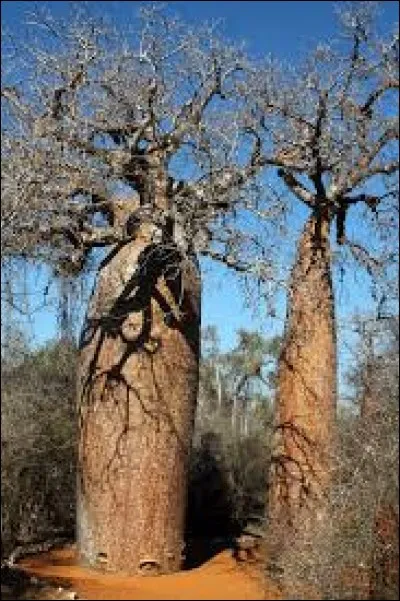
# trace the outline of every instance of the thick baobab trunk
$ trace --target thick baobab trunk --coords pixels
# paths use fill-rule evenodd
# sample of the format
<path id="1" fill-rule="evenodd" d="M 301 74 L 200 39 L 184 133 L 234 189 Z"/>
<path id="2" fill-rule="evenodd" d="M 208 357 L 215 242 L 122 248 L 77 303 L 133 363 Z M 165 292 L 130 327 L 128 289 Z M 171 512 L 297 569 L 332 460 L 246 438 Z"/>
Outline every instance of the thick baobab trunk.
<path id="1" fill-rule="evenodd" d="M 137 238 L 112 252 L 99 271 L 96 287 L 91 300 L 81 341 L 79 385 L 79 411 L 80 423 L 78 485 L 78 545 L 82 560 L 92 565 L 101 564 L 113 571 L 129 573 L 164 573 L 178 570 L 181 565 L 186 504 L 188 461 L 191 443 L 198 384 L 200 317 L 200 281 L 196 261 L 181 258 L 174 248 L 151 242 L 151 226 L 141 226 Z"/>
<path id="2" fill-rule="evenodd" d="M 283 348 L 280 356 L 276 408 L 276 445 L 273 457 L 269 501 L 270 522 L 277 524 L 304 527 L 305 514 L 302 509 L 309 505 L 311 520 L 322 516 L 322 500 L 328 490 L 331 473 L 336 407 L 336 350 L 334 306 L 330 264 L 329 235 L 329 219 L 313 214 L 307 222 L 298 245 L 296 260 L 291 277 L 286 328 Z"/>

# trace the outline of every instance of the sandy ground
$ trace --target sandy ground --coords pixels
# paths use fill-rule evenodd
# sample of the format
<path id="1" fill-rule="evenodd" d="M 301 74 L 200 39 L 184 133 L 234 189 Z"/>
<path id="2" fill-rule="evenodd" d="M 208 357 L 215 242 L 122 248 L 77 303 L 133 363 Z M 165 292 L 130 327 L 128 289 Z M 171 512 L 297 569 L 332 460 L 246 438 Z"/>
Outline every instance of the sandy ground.
<path id="1" fill-rule="evenodd" d="M 74 545 L 66 547 L 21 560 L 18 565 L 30 574 L 50 581 L 76 591 L 80 599 L 95 600 L 165 600 L 204 600 L 208 599 L 223 600 L 242 600 L 280 599 L 278 589 L 263 579 L 261 566 L 243 562 L 239 563 L 232 558 L 231 551 L 225 549 L 198 567 L 171 575 L 152 577 L 124 577 L 102 573 L 91 569 L 78 566 Z"/>

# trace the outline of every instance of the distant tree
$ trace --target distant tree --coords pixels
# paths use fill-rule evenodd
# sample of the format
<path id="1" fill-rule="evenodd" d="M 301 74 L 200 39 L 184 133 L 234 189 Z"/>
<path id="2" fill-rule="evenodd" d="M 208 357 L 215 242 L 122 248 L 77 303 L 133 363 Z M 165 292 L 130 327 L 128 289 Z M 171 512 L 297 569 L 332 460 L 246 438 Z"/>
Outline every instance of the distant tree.
<path id="1" fill-rule="evenodd" d="M 192 536 L 218 536 L 237 533 L 252 520 L 262 524 L 266 498 L 265 491 L 268 470 L 272 432 L 272 414 L 273 376 L 277 359 L 278 339 L 266 339 L 258 333 L 242 329 L 237 332 L 237 342 L 232 350 L 222 350 L 217 326 L 208 326 L 202 330 L 202 356 L 200 366 L 199 404 L 196 416 L 189 494 L 188 530 Z M 270 437 L 265 433 L 269 425 Z"/>
<path id="2" fill-rule="evenodd" d="M 231 352 L 227 353 L 225 361 L 226 365 L 227 379 L 230 383 L 231 413 L 232 429 L 238 428 L 242 434 L 248 434 L 248 423 L 251 416 L 256 410 L 257 400 L 266 402 L 267 397 L 272 397 L 274 374 L 279 346 L 279 337 L 274 337 L 268 340 L 257 332 L 250 332 L 243 329 L 238 329 L 238 344 Z"/>
<path id="3" fill-rule="evenodd" d="M 212 414 L 217 409 L 221 409 L 224 392 L 224 386 L 221 366 L 222 352 L 220 346 L 220 340 L 216 326 L 209 326 L 202 328 L 201 337 L 201 346 L 200 381 L 198 414 L 204 416 Z"/>
<path id="4" fill-rule="evenodd" d="M 29 336 L 23 320 L 29 313 L 29 301 L 27 291 L 27 275 L 28 271 L 26 265 L 21 261 L 14 261 L 9 259 L 2 261 L 1 269 L 1 357 L 2 365 L 16 365 L 24 359 L 25 354 L 29 352 Z"/>
<path id="5" fill-rule="evenodd" d="M 265 338 L 259 333 L 241 329 L 237 331 L 238 342 L 232 350 L 223 352 L 220 347 L 219 337 L 215 326 L 209 326 L 202 331 L 202 358 L 200 370 L 200 386 L 198 418 L 212 425 L 216 418 L 227 417 L 231 423 L 232 433 L 242 436 L 249 432 L 249 420 L 257 419 L 255 415 L 259 409 L 262 414 L 262 405 L 268 405 L 274 390 L 275 369 L 279 346 L 279 337 Z"/>

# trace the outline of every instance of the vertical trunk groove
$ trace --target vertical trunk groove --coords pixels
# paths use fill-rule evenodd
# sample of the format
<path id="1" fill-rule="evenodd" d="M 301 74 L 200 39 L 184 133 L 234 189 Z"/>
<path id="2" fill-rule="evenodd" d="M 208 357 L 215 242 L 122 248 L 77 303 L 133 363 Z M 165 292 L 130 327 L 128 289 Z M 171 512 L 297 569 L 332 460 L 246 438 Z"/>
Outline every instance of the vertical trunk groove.
<path id="1" fill-rule="evenodd" d="M 182 259 L 174 248 L 151 243 L 151 225 L 142 225 L 135 241 L 114 249 L 101 267 L 89 307 L 81 340 L 78 394 L 79 420 L 78 513 L 78 545 L 82 560 L 92 565 L 102 564 L 112 571 L 131 573 L 165 573 L 178 570 L 181 566 L 187 489 L 188 460 L 191 443 L 197 393 L 200 329 L 200 280 L 196 262 Z"/>

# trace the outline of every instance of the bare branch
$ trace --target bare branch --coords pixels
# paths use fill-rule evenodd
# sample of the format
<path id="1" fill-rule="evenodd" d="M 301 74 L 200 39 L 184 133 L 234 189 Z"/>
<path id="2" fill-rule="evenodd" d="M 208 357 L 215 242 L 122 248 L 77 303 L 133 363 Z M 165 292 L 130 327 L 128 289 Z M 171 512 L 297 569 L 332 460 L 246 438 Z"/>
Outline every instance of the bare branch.
<path id="1" fill-rule="evenodd" d="M 299 199 L 306 204 L 311 207 L 315 206 L 316 202 L 315 196 L 309 191 L 295 178 L 293 174 L 283 169 L 278 169 L 278 175 L 285 183 L 288 187 L 297 197 Z"/>

